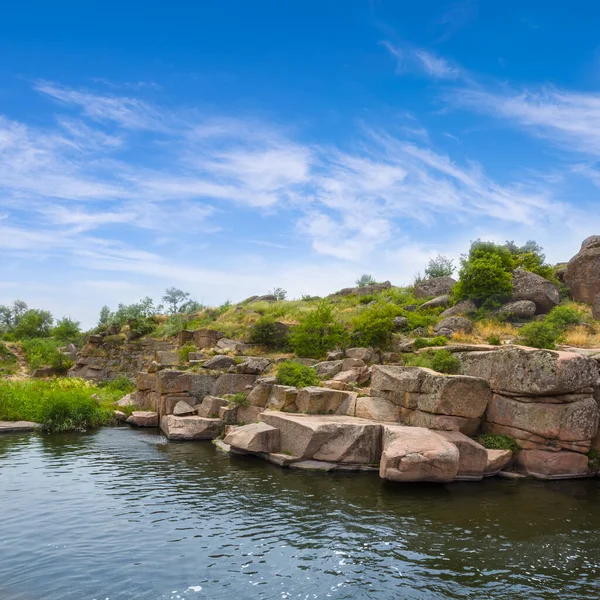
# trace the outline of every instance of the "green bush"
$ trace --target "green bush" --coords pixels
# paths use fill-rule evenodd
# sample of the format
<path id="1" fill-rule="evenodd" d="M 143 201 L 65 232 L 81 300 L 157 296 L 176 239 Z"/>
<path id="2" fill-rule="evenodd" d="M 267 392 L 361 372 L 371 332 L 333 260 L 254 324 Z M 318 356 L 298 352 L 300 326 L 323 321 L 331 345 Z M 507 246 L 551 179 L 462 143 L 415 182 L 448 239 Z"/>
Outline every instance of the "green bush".
<path id="1" fill-rule="evenodd" d="M 565 305 L 557 306 L 550 311 L 544 322 L 553 326 L 559 330 L 564 331 L 571 325 L 577 325 L 582 323 L 584 319 L 583 314 L 573 306 Z"/>
<path id="2" fill-rule="evenodd" d="M 486 339 L 487 343 L 491 345 L 501 345 L 501 338 L 496 334 L 490 334 Z"/>
<path id="3" fill-rule="evenodd" d="M 66 373 L 73 363 L 69 358 L 61 353 L 58 349 L 62 344 L 57 340 L 52 338 L 33 338 L 23 341 L 22 346 L 28 366 L 33 370 L 46 366 L 51 366 L 59 373 Z"/>
<path id="4" fill-rule="evenodd" d="M 57 432 L 72 430 L 83 430 L 113 422 L 112 409 L 106 404 L 102 404 L 92 397 L 93 394 L 102 394 L 100 389 L 82 380 L 69 378 L 49 381 L 30 380 L 16 381 L 0 381 L 0 420 L 28 420 L 42 424 L 45 430 Z"/>
<path id="5" fill-rule="evenodd" d="M 553 325 L 545 320 L 540 322 L 533 322 L 526 325 L 520 329 L 519 339 L 519 343 L 526 346 L 537 348 L 554 349 L 562 333 Z"/>
<path id="6" fill-rule="evenodd" d="M 431 368 L 437 372 L 449 374 L 458 374 L 461 370 L 461 363 L 459 358 L 447 350 L 440 350 L 435 352 L 431 361 Z"/>
<path id="7" fill-rule="evenodd" d="M 18 367 L 18 361 L 17 356 L 8 349 L 4 344 L 0 343 L 0 376 L 13 374 L 17 371 Z"/>
<path id="8" fill-rule="evenodd" d="M 436 258 L 430 259 L 427 267 L 425 270 L 425 276 L 428 278 L 436 278 L 446 276 L 451 276 L 455 270 L 454 261 L 442 255 L 438 255 Z"/>
<path id="9" fill-rule="evenodd" d="M 188 362 L 190 353 L 197 351 L 196 344 L 189 343 L 182 346 L 179 350 L 179 358 L 182 363 Z"/>
<path id="10" fill-rule="evenodd" d="M 81 340 L 82 335 L 80 327 L 80 323 L 69 318 L 66 317 L 57 321 L 57 325 L 51 330 L 51 336 L 65 344 L 69 343 L 78 342 Z"/>
<path id="11" fill-rule="evenodd" d="M 348 342 L 348 335 L 343 324 L 336 319 L 331 304 L 322 299 L 315 309 L 305 314 L 298 325 L 294 328 L 290 336 L 290 345 L 297 356 L 318 359 L 323 357 L 329 351 L 339 347 L 345 347 Z"/>
<path id="12" fill-rule="evenodd" d="M 444 336 L 437 336 L 433 338 L 424 338 L 420 337 L 415 339 L 414 345 L 415 349 L 419 349 L 429 347 L 437 347 L 444 346 L 448 343 L 448 339 Z"/>
<path id="13" fill-rule="evenodd" d="M 500 302 L 512 294 L 512 274 L 504 268 L 502 259 L 497 255 L 491 254 L 487 256 L 463 260 L 459 275 L 460 279 L 453 292 L 457 300 L 469 299 L 481 303 L 490 300 Z"/>
<path id="14" fill-rule="evenodd" d="M 135 383 L 129 378 L 125 376 L 120 376 L 115 378 L 98 384 L 98 387 L 111 395 L 113 394 L 122 396 L 132 392 L 136 389 Z M 104 396 L 108 396 L 105 392 Z"/>
<path id="15" fill-rule="evenodd" d="M 398 306 L 385 303 L 377 303 L 377 304 L 364 310 L 352 321 L 353 331 L 353 337 L 357 344 L 366 347 L 385 347 L 389 345 L 394 329 L 394 318 L 405 313 Z"/>
<path id="16" fill-rule="evenodd" d="M 497 435 L 483 434 L 474 439 L 487 449 L 492 449 L 509 450 L 513 452 L 517 452 L 521 449 L 518 443 L 512 437 L 504 435 Z"/>
<path id="17" fill-rule="evenodd" d="M 228 402 L 230 406 L 236 406 L 234 407 L 244 406 L 248 406 L 249 402 L 247 398 L 247 394 L 242 392 L 238 392 L 238 393 L 226 395 L 224 397 Z"/>
<path id="18" fill-rule="evenodd" d="M 304 387 L 318 385 L 319 379 L 314 368 L 302 364 L 297 362 L 287 361 L 281 363 L 278 367 L 276 375 L 277 384 L 299 387 Z"/>
<path id="19" fill-rule="evenodd" d="M 260 345 L 271 350 L 287 350 L 289 346 L 289 335 L 288 328 L 284 325 L 277 322 L 272 316 L 265 316 L 258 319 L 256 323 L 250 327 L 249 338 L 250 343 Z"/>

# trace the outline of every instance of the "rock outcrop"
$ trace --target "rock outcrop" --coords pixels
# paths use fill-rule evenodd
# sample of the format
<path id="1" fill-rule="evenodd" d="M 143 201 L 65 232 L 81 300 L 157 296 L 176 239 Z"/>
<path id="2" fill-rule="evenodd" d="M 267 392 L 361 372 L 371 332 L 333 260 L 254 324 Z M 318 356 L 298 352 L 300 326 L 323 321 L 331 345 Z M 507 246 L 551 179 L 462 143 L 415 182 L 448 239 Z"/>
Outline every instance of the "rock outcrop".
<path id="1" fill-rule="evenodd" d="M 564 273 L 564 281 L 569 289 L 571 295 L 576 301 L 591 304 L 600 292 L 600 236 L 591 236 L 584 241 L 578 254 L 573 257 L 569 262 Z"/>
<path id="2" fill-rule="evenodd" d="M 522 269 L 518 268 L 513 271 L 513 292 L 512 297 L 513 301 L 530 301 L 536 304 L 536 314 L 545 314 L 560 303 L 560 294 L 557 286 L 551 282 L 536 274 Z"/>
<path id="3" fill-rule="evenodd" d="M 514 456 L 514 467 L 529 475 L 549 479 L 581 476 L 587 469 L 587 453 L 598 430 L 599 412 L 594 393 L 600 384 L 597 362 L 578 354 L 515 347 L 496 351 L 464 353 L 460 355 L 463 372 L 485 379 L 491 384 L 493 395 L 486 412 L 483 428 L 486 433 L 512 436 L 523 449 Z"/>
<path id="4" fill-rule="evenodd" d="M 420 298 L 437 297 L 451 294 L 453 287 L 457 284 L 456 280 L 449 276 L 444 276 L 425 280 L 415 285 L 414 292 L 415 298 Z"/>
<path id="5" fill-rule="evenodd" d="M 386 400 L 397 407 L 398 420 L 405 424 L 442 430 L 457 430 L 467 434 L 474 434 L 479 427 L 481 419 L 491 398 L 490 386 L 484 379 L 460 375 L 444 375 L 428 369 L 416 367 L 388 366 L 374 366 L 371 383 L 371 395 Z M 387 411 L 392 412 L 388 406 Z"/>

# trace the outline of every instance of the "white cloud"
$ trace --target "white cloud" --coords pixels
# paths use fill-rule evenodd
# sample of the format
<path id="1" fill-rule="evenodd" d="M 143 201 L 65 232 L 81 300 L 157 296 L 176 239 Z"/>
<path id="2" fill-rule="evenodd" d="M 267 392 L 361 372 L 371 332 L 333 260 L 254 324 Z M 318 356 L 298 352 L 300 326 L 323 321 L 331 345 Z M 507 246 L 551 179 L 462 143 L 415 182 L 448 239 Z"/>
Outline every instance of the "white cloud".
<path id="1" fill-rule="evenodd" d="M 478 87 L 457 89 L 452 97 L 461 105 L 498 117 L 506 119 L 523 128 L 535 135 L 549 139 L 572 151 L 600 155 L 600 94 L 572 92 L 550 88 L 533 91 L 516 92 L 510 89 L 496 92 Z"/>
<path id="2" fill-rule="evenodd" d="M 416 48 L 407 44 L 397 45 L 387 41 L 380 42 L 396 60 L 396 72 L 400 74 L 410 72 L 422 73 L 430 77 L 438 79 L 457 79 L 463 76 L 463 71 L 458 67 L 450 63 L 450 61 L 431 52 L 420 48 Z"/>

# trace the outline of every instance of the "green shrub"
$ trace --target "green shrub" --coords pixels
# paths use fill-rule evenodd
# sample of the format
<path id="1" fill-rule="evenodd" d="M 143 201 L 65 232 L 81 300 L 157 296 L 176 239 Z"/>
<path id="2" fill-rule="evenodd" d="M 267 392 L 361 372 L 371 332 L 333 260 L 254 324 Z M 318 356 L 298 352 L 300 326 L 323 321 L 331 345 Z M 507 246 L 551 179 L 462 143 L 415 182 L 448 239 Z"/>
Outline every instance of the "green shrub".
<path id="1" fill-rule="evenodd" d="M 550 311 L 544 322 L 553 326 L 558 330 L 565 331 L 569 326 L 581 324 L 584 319 L 583 314 L 573 306 L 565 305 L 557 306 Z"/>
<path id="2" fill-rule="evenodd" d="M 489 449 L 509 450 L 513 452 L 517 452 L 521 449 L 516 440 L 509 436 L 503 435 L 497 435 L 483 434 L 474 439 L 480 444 Z"/>
<path id="3" fill-rule="evenodd" d="M 314 368 L 302 364 L 297 362 L 285 361 L 280 364 L 277 369 L 276 378 L 278 384 L 299 387 L 304 387 L 318 385 L 319 379 Z"/>
<path id="4" fill-rule="evenodd" d="M 110 394 L 115 393 L 113 394 L 122 396 L 132 392 L 137 388 L 135 384 L 128 376 L 120 376 L 115 378 L 98 384 L 98 387 Z"/>
<path id="5" fill-rule="evenodd" d="M 427 267 L 425 270 L 425 274 L 427 278 L 436 278 L 446 276 L 451 276 L 455 270 L 454 261 L 442 255 L 438 255 L 436 258 L 430 259 Z"/>
<path id="6" fill-rule="evenodd" d="M 461 370 L 461 363 L 459 358 L 447 350 L 439 350 L 434 353 L 431 361 L 432 369 L 440 373 L 453 374 L 458 374 Z"/>
<path id="7" fill-rule="evenodd" d="M 113 422 L 111 406 L 101 404 L 91 396 L 95 394 L 102 394 L 100 389 L 83 380 L 70 378 L 48 381 L 31 380 L 13 381 L 0 381 L 0 420 L 27 420 L 39 423 L 48 431 L 84 430 Z"/>
<path id="8" fill-rule="evenodd" d="M 434 353 L 431 349 L 427 351 L 422 353 L 416 354 L 404 354 L 402 360 L 403 364 L 406 366 L 410 366 L 426 368 L 432 369 L 432 361 Z"/>
<path id="9" fill-rule="evenodd" d="M 51 331 L 52 336 L 65 344 L 69 343 L 78 342 L 81 340 L 82 335 L 80 327 L 80 323 L 69 318 L 65 316 L 65 318 L 58 320 L 56 326 Z"/>
<path id="10" fill-rule="evenodd" d="M 526 346 L 537 348 L 554 349 L 562 333 L 551 323 L 544 321 L 540 322 L 533 322 L 526 325 L 520 329 L 519 339 L 519 343 Z"/>
<path id="11" fill-rule="evenodd" d="M 363 274 L 355 282 L 358 287 L 364 287 L 372 285 L 374 285 L 377 283 L 373 276 L 369 274 Z"/>
<path id="12" fill-rule="evenodd" d="M 336 319 L 333 312 L 333 308 L 329 302 L 321 300 L 315 309 L 307 313 L 301 319 L 299 325 L 294 328 L 290 336 L 290 345 L 297 356 L 318 359 L 323 357 L 329 351 L 339 347 L 345 347 L 348 342 L 348 335 L 343 324 Z"/>
<path id="13" fill-rule="evenodd" d="M 504 268 L 502 259 L 494 254 L 487 256 L 463 260 L 459 275 L 460 279 L 453 292 L 457 300 L 468 299 L 481 303 L 490 300 L 500 303 L 502 299 L 508 298 L 512 291 L 512 274 Z"/>
<path id="14" fill-rule="evenodd" d="M 501 338 L 496 334 L 490 334 L 486 339 L 487 343 L 491 345 L 501 345 Z"/>
<path id="15" fill-rule="evenodd" d="M 4 344 L 0 343 L 0 376 L 5 375 L 9 375 L 13 374 L 17 371 L 18 367 L 18 361 L 17 356 L 8 349 Z"/>
<path id="16" fill-rule="evenodd" d="M 187 343 L 178 350 L 180 361 L 183 363 L 188 362 L 190 353 L 197 351 L 196 345 L 191 343 Z"/>
<path id="17" fill-rule="evenodd" d="M 352 323 L 353 329 L 353 338 L 359 345 L 367 347 L 385 347 L 389 345 L 394 329 L 394 318 L 405 313 L 398 306 L 385 303 L 379 303 L 366 309 L 353 319 Z"/>
<path id="18" fill-rule="evenodd" d="M 247 398 L 247 394 L 242 392 L 238 392 L 238 393 L 226 395 L 224 397 L 228 402 L 230 406 L 233 406 L 237 407 L 242 406 L 248 406 L 249 402 Z"/>
<path id="19" fill-rule="evenodd" d="M 59 373 L 65 373 L 74 364 L 68 357 L 61 353 L 58 349 L 61 345 L 60 341 L 50 338 L 33 338 L 23 341 L 22 346 L 28 366 L 33 370 L 46 366 L 51 366 Z"/>
<path id="20" fill-rule="evenodd" d="M 265 316 L 258 319 L 256 323 L 250 327 L 249 338 L 250 343 L 260 345 L 271 350 L 286 350 L 289 346 L 289 335 L 288 328 L 284 325 L 277 322 L 272 316 Z"/>
<path id="21" fill-rule="evenodd" d="M 415 349 L 419 349 L 427 347 L 435 347 L 444 346 L 448 343 L 448 339 L 444 336 L 437 336 L 433 338 L 424 338 L 420 337 L 415 339 L 414 345 Z"/>

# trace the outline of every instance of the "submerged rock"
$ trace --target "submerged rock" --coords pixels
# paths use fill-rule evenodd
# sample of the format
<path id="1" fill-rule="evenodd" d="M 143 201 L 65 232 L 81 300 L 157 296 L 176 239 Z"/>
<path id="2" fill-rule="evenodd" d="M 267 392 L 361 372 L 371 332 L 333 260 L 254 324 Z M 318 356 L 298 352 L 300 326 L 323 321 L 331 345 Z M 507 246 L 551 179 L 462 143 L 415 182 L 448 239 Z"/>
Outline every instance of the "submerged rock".
<path id="1" fill-rule="evenodd" d="M 151 411 L 134 411 L 127 420 L 127 423 L 140 427 L 158 427 L 158 413 Z"/>

